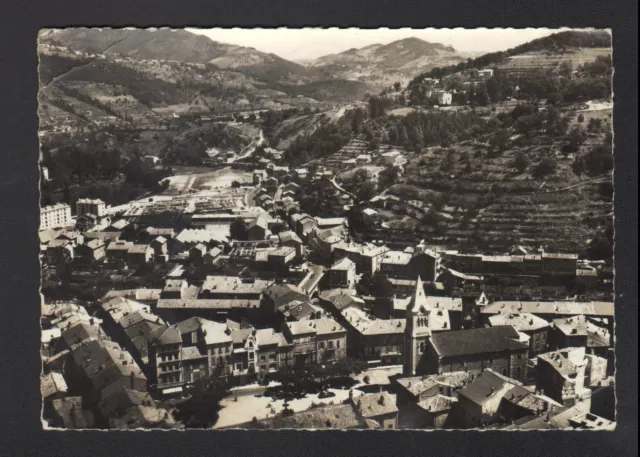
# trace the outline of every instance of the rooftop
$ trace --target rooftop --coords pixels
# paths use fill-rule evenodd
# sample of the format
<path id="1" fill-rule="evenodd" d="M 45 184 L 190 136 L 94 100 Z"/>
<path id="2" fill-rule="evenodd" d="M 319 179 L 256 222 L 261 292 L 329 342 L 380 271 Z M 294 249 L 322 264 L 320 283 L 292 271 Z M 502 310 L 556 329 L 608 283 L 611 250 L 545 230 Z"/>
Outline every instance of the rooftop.
<path id="1" fill-rule="evenodd" d="M 566 301 L 497 301 L 485 306 L 480 312 L 484 314 L 516 314 L 520 313 L 543 314 L 576 315 L 607 316 L 614 316 L 614 306 L 613 302 L 605 302 L 597 301 L 581 302 L 565 300 Z"/>
<path id="2" fill-rule="evenodd" d="M 528 349 L 528 345 L 519 341 L 519 334 L 515 328 L 511 326 L 494 327 L 434 333 L 431 340 L 435 349 L 440 356 L 447 357 L 452 357 L 464 355 L 478 354 L 499 352 L 511 350 Z"/>
<path id="3" fill-rule="evenodd" d="M 524 313 L 520 314 L 503 314 L 493 315 L 488 318 L 492 327 L 508 325 L 512 326 L 519 331 L 533 331 L 548 327 L 549 327 L 549 323 L 543 319 L 530 313 Z"/>
<path id="4" fill-rule="evenodd" d="M 314 408 L 288 416 L 278 416 L 260 421 L 259 427 L 274 429 L 352 429 L 356 428 L 361 429 L 368 428 L 364 420 L 354 409 L 352 405 L 333 405 L 325 407 Z"/>
<path id="5" fill-rule="evenodd" d="M 340 311 L 349 324 L 361 334 L 366 335 L 400 334 L 404 333 L 406 325 L 406 319 L 379 319 L 369 315 L 359 308 L 351 307 Z"/>
<path id="6" fill-rule="evenodd" d="M 497 395 L 504 397 L 507 392 L 514 391 L 514 396 L 516 393 L 520 396 L 528 395 L 530 392 L 523 388 L 521 383 L 505 376 L 503 376 L 488 368 L 479 376 L 469 384 L 458 392 L 458 396 L 463 396 L 475 403 L 480 405 L 484 404 L 487 400 Z"/>
<path id="7" fill-rule="evenodd" d="M 363 394 L 354 400 L 357 408 L 364 418 L 372 418 L 388 414 L 397 413 L 398 409 L 395 403 L 389 393 L 385 391 L 378 393 Z"/>
<path id="8" fill-rule="evenodd" d="M 335 263 L 330 269 L 333 270 L 340 270 L 345 271 L 353 269 L 356 267 L 355 263 L 348 258 L 349 257 L 344 257 Z"/>
<path id="9" fill-rule="evenodd" d="M 271 285 L 272 281 L 259 279 L 251 280 L 244 280 L 236 276 L 207 276 L 202 287 L 202 291 L 208 291 L 217 294 L 258 294 Z"/>
<path id="10" fill-rule="evenodd" d="M 448 386 L 456 389 L 462 387 L 471 381 L 472 377 L 472 374 L 464 371 L 457 371 L 438 375 L 418 376 L 397 379 L 398 384 L 415 396 L 417 396 L 435 386 Z"/>

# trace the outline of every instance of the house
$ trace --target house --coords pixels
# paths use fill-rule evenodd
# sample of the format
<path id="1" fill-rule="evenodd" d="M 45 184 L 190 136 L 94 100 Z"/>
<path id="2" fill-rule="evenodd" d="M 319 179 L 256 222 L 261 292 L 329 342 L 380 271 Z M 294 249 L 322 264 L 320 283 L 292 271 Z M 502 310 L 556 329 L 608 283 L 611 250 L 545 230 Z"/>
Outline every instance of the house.
<path id="1" fill-rule="evenodd" d="M 292 354 L 292 362 L 293 366 L 303 367 L 308 364 L 318 362 L 318 353 L 316 320 L 305 320 L 301 321 L 286 322 L 283 326 L 283 333 L 288 341 L 290 341 L 293 347 Z"/>
<path id="2" fill-rule="evenodd" d="M 549 398 L 532 393 L 516 380 L 500 374 L 489 368 L 483 372 L 458 392 L 458 401 L 454 409 L 457 425 L 463 428 L 475 428 L 497 423 L 519 419 L 523 417 L 545 413 L 554 408 L 562 408 L 560 404 Z"/>
<path id="3" fill-rule="evenodd" d="M 106 243 L 98 239 L 92 239 L 79 246 L 76 250 L 78 256 L 86 260 L 94 261 L 101 260 L 106 257 Z"/>
<path id="4" fill-rule="evenodd" d="M 152 261 L 154 253 L 154 249 L 150 245 L 146 244 L 135 244 L 132 246 L 130 246 L 127 252 L 127 265 L 130 267 L 137 267 L 148 264 Z"/>
<path id="5" fill-rule="evenodd" d="M 346 236 L 345 227 L 341 225 L 330 229 L 318 230 L 320 229 L 314 229 L 308 235 L 309 243 L 318 253 L 321 258 L 327 261 L 332 260 L 332 253 L 335 245 L 345 240 Z M 304 232 L 301 236 L 302 240 L 306 238 Z M 308 222 L 309 221 L 304 221 L 303 226 Z"/>
<path id="6" fill-rule="evenodd" d="M 385 247 L 368 244 L 362 244 L 351 242 L 340 242 L 333 246 L 333 261 L 336 262 L 342 258 L 347 257 L 356 264 L 356 273 L 361 274 L 366 272 L 372 274 L 378 271 L 381 260 L 388 249 Z"/>
<path id="7" fill-rule="evenodd" d="M 589 398 L 591 393 L 587 386 L 596 384 L 606 378 L 607 360 L 591 354 L 586 354 L 585 348 L 570 348 L 538 355 L 536 369 L 536 389 L 542 392 L 547 396 L 566 406 L 572 406 L 582 399 Z"/>
<path id="8" fill-rule="evenodd" d="M 303 320 L 318 319 L 322 317 L 324 313 L 323 309 L 315 304 L 314 301 L 295 300 L 283 305 L 278 308 L 278 314 L 281 315 L 282 322 L 291 321 L 298 321 Z"/>
<path id="9" fill-rule="evenodd" d="M 76 229 L 82 232 L 85 232 L 95 227 L 98 223 L 98 217 L 93 214 L 84 214 L 77 217 L 76 220 Z"/>
<path id="10" fill-rule="evenodd" d="M 356 296 L 354 289 L 338 288 L 333 289 L 327 289 L 320 292 L 318 296 L 320 301 L 324 307 L 326 309 L 332 313 L 336 318 L 340 318 L 342 311 L 351 307 L 355 307 L 359 309 L 363 309 L 365 305 L 364 300 Z"/>
<path id="11" fill-rule="evenodd" d="M 120 345 L 112 341 L 89 339 L 85 343 L 75 346 L 71 351 L 71 359 L 65 375 L 70 388 L 79 389 L 85 389 L 87 401 L 96 403 L 100 406 L 109 404 L 106 400 L 112 393 L 123 387 L 144 392 L 147 390 L 147 379 L 138 365 L 128 352 L 123 350 Z"/>
<path id="12" fill-rule="evenodd" d="M 390 277 L 405 277 L 411 278 L 412 274 L 409 268 L 409 264 L 412 258 L 412 254 L 398 251 L 387 251 L 382 258 L 380 264 L 380 272 Z"/>
<path id="13" fill-rule="evenodd" d="M 51 241 L 50 241 L 46 248 L 46 256 L 48 264 L 53 264 L 59 261 L 68 261 L 74 258 L 74 248 L 73 244 L 70 240 L 64 239 L 56 239 Z"/>
<path id="14" fill-rule="evenodd" d="M 259 379 L 263 379 L 271 373 L 274 373 L 285 367 L 290 365 L 291 358 L 286 355 L 289 351 L 283 351 L 283 347 L 290 347 L 283 334 L 275 332 L 276 331 L 268 327 L 267 329 L 260 329 L 256 330 L 255 335 L 257 346 L 257 370 Z"/>
<path id="15" fill-rule="evenodd" d="M 162 290 L 160 298 L 181 298 L 187 289 L 188 285 L 187 281 L 179 279 L 167 279 L 165 282 L 165 286 Z"/>
<path id="16" fill-rule="evenodd" d="M 302 322 L 311 322 L 316 330 L 317 356 L 317 361 L 321 363 L 341 360 L 346 358 L 347 346 L 347 332 L 344 327 L 334 320 L 328 317 L 322 317 L 322 318 L 309 321 L 299 321 Z M 295 343 L 293 347 L 295 354 Z"/>
<path id="17" fill-rule="evenodd" d="M 490 325 L 494 327 L 503 325 L 512 326 L 519 332 L 529 336 L 530 356 L 533 357 L 539 353 L 546 352 L 548 345 L 548 341 L 550 326 L 547 321 L 533 314 L 526 313 L 520 314 L 504 314 L 490 315 L 488 319 Z"/>
<path id="18" fill-rule="evenodd" d="M 457 402 L 457 391 L 472 381 L 473 374 L 463 371 L 444 373 L 439 375 L 421 376 L 394 379 L 394 384 L 397 388 L 397 405 L 405 411 L 404 416 L 410 418 L 408 423 L 402 425 L 407 428 L 447 428 L 449 414 Z"/>
<path id="19" fill-rule="evenodd" d="M 106 206 L 105 202 L 99 199 L 91 199 L 85 198 L 83 199 L 79 199 L 76 203 L 76 212 L 77 216 L 89 214 L 94 216 L 100 218 L 106 215 Z"/>
<path id="20" fill-rule="evenodd" d="M 348 258 L 345 257 L 338 261 L 328 270 L 329 276 L 329 287 L 345 287 L 349 288 L 355 286 L 356 267 L 355 263 Z"/>
<path id="21" fill-rule="evenodd" d="M 361 211 L 361 213 L 362 217 L 365 224 L 373 224 L 377 222 L 381 219 L 381 215 L 375 209 L 371 208 L 366 208 Z"/>
<path id="22" fill-rule="evenodd" d="M 155 258 L 164 257 L 168 256 L 168 239 L 164 236 L 160 235 L 152 239 L 149 244 L 153 250 Z"/>
<path id="23" fill-rule="evenodd" d="M 384 430 L 398 428 L 398 409 L 394 401 L 388 392 L 384 391 L 379 393 L 364 394 L 356 398 L 352 397 L 350 399 L 355 408 L 361 416 L 367 420 L 373 420 Z"/>
<path id="24" fill-rule="evenodd" d="M 155 366 L 156 372 L 156 385 L 158 390 L 164 395 L 169 395 L 181 392 L 184 382 L 182 362 L 182 337 L 180 332 L 176 325 L 165 329 L 157 338 L 153 346 L 153 351 L 150 357 L 150 363 Z"/>
<path id="25" fill-rule="evenodd" d="M 553 346 L 557 348 L 578 347 L 583 347 L 591 349 L 601 355 L 606 355 L 607 350 L 611 344 L 611 335 L 607 328 L 600 327 L 591 322 L 583 315 L 569 317 L 552 320 L 552 327 L 550 339 Z"/>
<path id="26" fill-rule="evenodd" d="M 205 320 L 201 320 L 201 329 L 203 341 L 202 346 L 204 350 L 202 352 L 206 355 L 208 362 L 208 369 L 211 374 L 215 373 L 221 375 L 228 376 L 232 375 L 233 366 L 232 361 L 233 348 L 234 344 L 231 335 L 231 331 L 226 324 Z"/>
<path id="27" fill-rule="evenodd" d="M 529 347 L 528 343 L 522 342 L 520 335 L 511 325 L 494 327 L 434 333 L 427 342 L 425 353 L 423 357 L 424 365 L 418 365 L 417 374 L 434 374 L 464 370 L 478 374 L 488 368 L 518 381 L 523 381 L 527 379 L 528 356 Z"/>
<path id="28" fill-rule="evenodd" d="M 127 263 L 129 249 L 134 246 L 134 242 L 124 241 L 113 241 L 108 244 L 106 250 L 107 260 L 112 263 Z"/>
<path id="29" fill-rule="evenodd" d="M 257 185 L 261 183 L 267 177 L 267 173 L 266 170 L 261 169 L 257 169 L 253 171 L 252 176 L 252 180 L 254 185 Z"/>
<path id="30" fill-rule="evenodd" d="M 273 314 L 284 305 L 291 303 L 295 301 L 300 301 L 304 302 L 309 300 L 309 297 L 305 291 L 299 287 L 291 284 L 274 284 L 264 289 L 264 302 L 265 308 L 269 310 Z"/>
<path id="31" fill-rule="evenodd" d="M 43 401 L 42 417 L 49 427 L 53 427 L 69 429 L 81 429 L 94 427 L 94 417 L 92 413 L 83 407 L 83 399 L 79 396 L 70 396 L 65 398 L 54 399 L 50 401 Z"/>
<path id="32" fill-rule="evenodd" d="M 248 240 L 262 240 L 266 239 L 268 228 L 268 223 L 265 217 L 260 216 L 255 219 L 249 224 L 247 229 L 248 235 Z"/>
<path id="33" fill-rule="evenodd" d="M 47 374 L 42 374 L 40 378 L 41 390 L 43 400 L 50 400 L 58 398 L 64 398 L 67 394 L 68 388 L 66 382 L 62 373 L 56 372 L 55 371 Z"/>
<path id="34" fill-rule="evenodd" d="M 320 217 L 316 217 L 315 219 L 317 226 L 319 230 L 323 230 L 330 229 L 342 226 L 346 227 L 347 223 L 346 218 L 342 217 L 324 218 Z"/>
<path id="35" fill-rule="evenodd" d="M 195 263 L 201 263 L 205 254 L 206 254 L 208 250 L 206 245 L 202 243 L 199 243 L 189 249 L 189 260 Z"/>
<path id="36" fill-rule="evenodd" d="M 267 262 L 270 269 L 274 271 L 284 271 L 288 266 L 294 260 L 296 256 L 296 251 L 295 247 L 283 246 L 278 247 L 278 248 L 268 251 L 268 258 Z"/>
<path id="37" fill-rule="evenodd" d="M 402 363 L 405 327 L 406 323 L 405 319 L 378 319 L 369 315 L 360 308 L 352 306 L 341 310 L 341 321 L 348 330 L 348 348 L 350 352 L 362 358 L 372 365 L 382 364 L 389 365 Z"/>
<path id="38" fill-rule="evenodd" d="M 203 256 L 202 258 L 203 262 L 204 265 L 209 266 L 213 266 L 217 260 L 223 252 L 223 250 L 222 249 L 218 247 L 214 247 L 206 252 Z"/>
<path id="39" fill-rule="evenodd" d="M 278 234 L 279 242 L 281 246 L 286 246 L 295 248 L 296 257 L 301 258 L 306 254 L 306 250 L 304 244 L 297 234 L 293 231 L 283 231 Z"/>
<path id="40" fill-rule="evenodd" d="M 277 178 L 276 178 L 272 176 L 264 180 L 264 181 L 262 185 L 267 191 L 270 195 L 272 195 L 276 192 L 279 183 Z"/>

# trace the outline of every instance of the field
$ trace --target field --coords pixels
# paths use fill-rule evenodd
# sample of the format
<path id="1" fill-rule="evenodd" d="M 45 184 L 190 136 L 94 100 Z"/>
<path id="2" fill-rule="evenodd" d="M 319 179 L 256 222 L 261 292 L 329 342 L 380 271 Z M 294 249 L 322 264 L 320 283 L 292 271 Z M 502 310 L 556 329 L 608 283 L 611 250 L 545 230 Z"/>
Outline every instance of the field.
<path id="1" fill-rule="evenodd" d="M 503 71 L 512 72 L 516 72 L 533 70 L 538 69 L 549 69 L 554 68 L 563 62 L 570 61 L 574 69 L 585 63 L 594 61 L 599 56 L 608 56 L 612 53 L 610 48 L 586 48 L 582 49 L 570 49 L 563 53 L 539 52 L 533 52 L 519 55 L 508 58 L 506 62 L 497 67 Z"/>
<path id="2" fill-rule="evenodd" d="M 252 174 L 248 172 L 240 170 L 236 170 L 229 167 L 216 170 L 202 167 L 174 167 L 175 175 L 168 178 L 169 183 L 169 187 L 165 193 L 168 195 L 178 195 L 193 191 L 224 189 L 231 187 L 233 181 L 237 181 L 242 184 L 252 182 Z"/>

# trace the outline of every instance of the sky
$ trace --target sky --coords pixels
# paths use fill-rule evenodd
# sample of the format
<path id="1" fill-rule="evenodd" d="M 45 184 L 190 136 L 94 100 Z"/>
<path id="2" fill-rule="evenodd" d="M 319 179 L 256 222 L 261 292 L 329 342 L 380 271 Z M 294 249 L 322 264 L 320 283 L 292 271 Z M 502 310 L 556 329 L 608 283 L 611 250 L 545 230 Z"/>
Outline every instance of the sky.
<path id="1" fill-rule="evenodd" d="M 453 46 L 458 51 L 474 53 L 481 53 L 505 50 L 534 39 L 567 29 L 488 29 L 484 28 L 470 29 L 407 29 L 358 29 L 354 28 L 344 29 L 333 28 L 327 29 L 315 28 L 293 29 L 282 28 L 274 29 L 227 29 L 215 28 L 213 29 L 186 29 L 192 32 L 202 34 L 216 41 L 255 48 L 260 51 L 272 53 L 289 60 L 308 60 L 329 54 L 342 52 L 351 48 L 358 48 L 374 44 L 385 44 L 401 39 L 412 37 Z"/>

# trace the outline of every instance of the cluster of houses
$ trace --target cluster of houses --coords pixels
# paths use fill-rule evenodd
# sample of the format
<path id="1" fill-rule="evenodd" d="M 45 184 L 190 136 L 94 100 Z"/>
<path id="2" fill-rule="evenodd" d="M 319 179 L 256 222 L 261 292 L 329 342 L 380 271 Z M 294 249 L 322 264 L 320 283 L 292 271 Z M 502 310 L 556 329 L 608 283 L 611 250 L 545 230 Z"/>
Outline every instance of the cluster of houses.
<path id="1" fill-rule="evenodd" d="M 94 304 L 45 304 L 43 310 L 43 387 L 50 423 L 66 427 L 112 426 L 116 427 L 179 426 L 159 402 L 168 397 L 188 394 L 190 386 L 207 376 L 225 377 L 233 386 L 268 382 L 272 374 L 309 364 L 338 362 L 347 358 L 362 359 L 369 367 L 396 366 L 398 375 L 378 393 L 352 392 L 347 402 L 255 421 L 246 427 L 271 428 L 301 427 L 322 428 L 610 428 L 615 420 L 609 401 L 614 366 L 612 302 L 571 299 L 505 299 L 482 290 L 492 277 L 576 278 L 589 268 L 574 255 L 533 252 L 524 249 L 502 256 L 468 255 L 420 243 L 405 248 L 353 241 L 346 217 L 315 217 L 301 212 L 297 200 L 300 189 L 295 177 L 286 180 L 256 171 L 251 198 L 256 206 L 216 211 L 193 211 L 186 217 L 143 218 L 107 211 L 103 201 L 83 199 L 77 202 L 75 220 L 68 206 L 42 210 L 51 215 L 39 235 L 44 268 L 65 263 L 144 277 L 144 271 L 163 271 L 164 284 L 143 288 L 110 291 Z M 479 290 L 473 293 L 454 293 L 461 290 Z"/>

